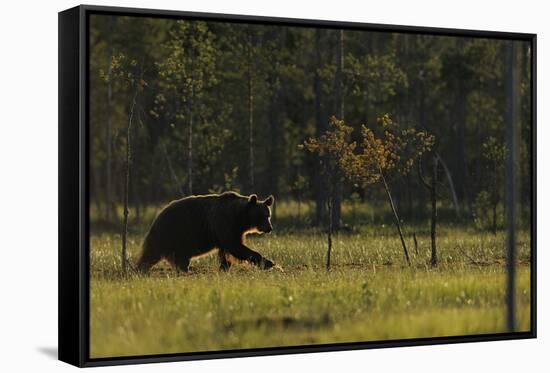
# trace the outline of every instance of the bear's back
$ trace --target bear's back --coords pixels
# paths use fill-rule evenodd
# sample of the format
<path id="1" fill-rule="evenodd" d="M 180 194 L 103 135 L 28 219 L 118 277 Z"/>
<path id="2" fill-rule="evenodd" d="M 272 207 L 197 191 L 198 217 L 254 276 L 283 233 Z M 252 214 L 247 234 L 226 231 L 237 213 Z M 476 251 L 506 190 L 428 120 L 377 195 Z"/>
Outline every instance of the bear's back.
<path id="1" fill-rule="evenodd" d="M 192 256 L 201 254 L 215 244 L 217 240 L 215 232 L 211 228 L 210 215 L 216 200 L 213 198 L 191 196 L 177 200 L 171 202 L 161 210 L 153 222 L 150 228 L 147 239 L 154 244 L 162 255 L 170 256 L 179 250 L 185 250 L 186 255 Z"/>
<path id="2" fill-rule="evenodd" d="M 222 194 L 217 194 L 190 196 L 177 200 L 171 202 L 160 211 L 152 225 L 151 229 L 154 233 L 162 235 L 167 234 L 176 230 L 187 230 L 186 228 L 193 230 L 207 230 L 211 233 L 216 230 L 216 226 L 220 225 L 225 225 L 233 223 L 242 206 L 246 205 L 247 198 L 233 192 L 226 192 Z"/>
<path id="3" fill-rule="evenodd" d="M 156 217 L 155 222 L 176 221 L 183 222 L 188 221 L 196 221 L 206 216 L 206 213 L 212 203 L 212 199 L 194 196 L 190 196 L 177 200 L 172 201 L 162 209 Z"/>

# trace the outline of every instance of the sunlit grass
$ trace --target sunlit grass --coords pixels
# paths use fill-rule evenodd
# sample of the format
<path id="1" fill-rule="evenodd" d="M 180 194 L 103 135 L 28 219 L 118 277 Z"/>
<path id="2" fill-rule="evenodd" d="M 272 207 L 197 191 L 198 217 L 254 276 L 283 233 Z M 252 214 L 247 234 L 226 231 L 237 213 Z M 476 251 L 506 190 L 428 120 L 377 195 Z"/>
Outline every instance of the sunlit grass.
<path id="1" fill-rule="evenodd" d="M 495 235 L 462 225 L 446 224 L 440 226 L 438 240 L 440 265 L 434 269 L 429 266 L 430 246 L 429 234 L 423 225 L 407 226 L 407 239 L 413 265 L 408 267 L 393 226 L 381 223 L 357 224 L 351 229 L 335 235 L 331 271 L 325 271 L 326 235 L 321 229 L 303 227 L 293 230 L 291 224 L 279 232 L 276 222 L 274 234 L 249 238 L 250 246 L 281 265 L 285 272 L 263 271 L 244 264 L 235 264 L 228 273 L 219 272 L 215 255 L 192 262 L 189 274 L 178 274 L 165 263 L 159 264 L 150 275 L 122 277 L 120 271 L 120 233 L 102 231 L 91 225 L 90 351 L 92 357 L 149 354 L 378 340 L 505 332 L 505 279 L 504 232 Z M 519 235 L 519 253 L 517 298 L 519 330 L 530 330 L 530 245 L 528 231 L 522 230 Z M 148 223 L 144 215 L 141 224 L 135 224 L 129 236 L 130 261 L 135 261 Z M 283 204 L 278 212 L 282 220 L 297 209 Z M 417 232 L 418 247 L 416 252 L 411 236 L 413 230 Z M 155 209 L 150 209 L 148 217 L 152 219 Z"/>

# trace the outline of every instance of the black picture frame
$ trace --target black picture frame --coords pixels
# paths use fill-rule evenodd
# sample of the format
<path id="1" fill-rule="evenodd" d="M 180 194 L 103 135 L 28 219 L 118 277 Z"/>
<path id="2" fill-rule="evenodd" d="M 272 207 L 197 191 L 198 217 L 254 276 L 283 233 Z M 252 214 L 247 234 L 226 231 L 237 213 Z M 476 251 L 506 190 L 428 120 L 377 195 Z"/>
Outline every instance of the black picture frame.
<path id="1" fill-rule="evenodd" d="M 59 226 L 59 300 L 59 360 L 81 367 L 226 358 L 380 348 L 536 338 L 537 319 L 536 206 L 536 88 L 536 38 L 535 34 L 376 24 L 220 14 L 162 10 L 81 5 L 59 13 Z M 278 25 L 307 26 L 407 33 L 416 33 L 451 36 L 469 36 L 526 41 L 530 43 L 532 55 L 531 108 L 532 131 L 531 172 L 532 178 L 531 201 L 531 330 L 527 332 L 505 333 L 366 342 L 345 343 L 290 347 L 263 348 L 196 353 L 184 353 L 90 359 L 89 354 L 89 221 L 88 217 L 89 207 L 88 172 L 89 157 L 88 124 L 89 117 L 88 36 L 88 19 L 93 14 L 210 20 Z"/>

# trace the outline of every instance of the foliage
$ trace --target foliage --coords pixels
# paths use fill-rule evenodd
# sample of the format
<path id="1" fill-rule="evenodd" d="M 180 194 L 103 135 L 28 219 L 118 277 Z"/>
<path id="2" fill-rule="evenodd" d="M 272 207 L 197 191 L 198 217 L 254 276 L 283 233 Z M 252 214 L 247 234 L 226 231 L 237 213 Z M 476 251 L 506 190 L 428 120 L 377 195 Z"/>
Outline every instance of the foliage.
<path id="1" fill-rule="evenodd" d="M 184 105 L 193 97 L 200 97 L 206 88 L 216 83 L 215 72 L 215 52 L 213 44 L 214 36 L 209 30 L 206 22 L 176 21 L 168 33 L 170 37 L 164 44 L 166 59 L 157 63 L 160 78 L 164 81 L 165 87 L 168 91 L 174 91 L 179 96 L 175 99 L 182 100 Z M 177 116 L 184 116 L 179 112 Z"/>
<path id="2" fill-rule="evenodd" d="M 236 183 L 237 175 L 239 170 L 239 166 L 235 166 L 229 173 L 224 173 L 224 181 L 223 185 L 213 185 L 215 186 L 208 191 L 211 193 L 221 193 L 225 191 L 231 190 L 240 193 L 240 191 Z"/>
<path id="3" fill-rule="evenodd" d="M 498 206 L 502 199 L 504 184 L 504 167 L 506 158 L 507 150 L 504 144 L 493 137 L 489 137 L 482 145 L 482 156 L 485 162 L 485 170 L 487 175 L 483 184 L 486 188 L 479 192 L 476 197 L 473 211 L 475 224 L 479 228 L 485 228 L 490 226 L 495 234 L 498 224 L 499 216 L 504 214 L 498 211 Z M 500 220 L 504 220 L 503 215 Z"/>
<path id="4" fill-rule="evenodd" d="M 479 229 L 486 229 L 489 225 L 490 220 L 491 200 L 489 193 L 486 191 L 480 191 L 476 197 L 474 203 L 472 210 L 472 214 L 474 219 L 475 226 Z"/>
<path id="5" fill-rule="evenodd" d="M 116 224 L 105 205 L 122 200 L 126 121 L 129 97 L 136 83 L 140 88 L 139 106 L 132 132 L 135 183 L 130 190 L 131 214 L 137 213 L 144 204 L 170 200 L 184 194 L 190 165 L 193 173 L 193 193 L 203 193 L 226 186 L 226 177 L 239 167 L 231 186 L 247 193 L 249 141 L 245 128 L 248 120 L 248 73 L 251 68 L 254 82 L 254 159 L 255 193 L 275 193 L 280 200 L 297 194 L 294 185 L 298 174 L 306 180 L 301 198 L 324 203 L 318 188 L 321 169 L 318 156 L 297 150 L 303 139 L 322 136 L 331 127 L 330 118 L 339 112 L 338 102 L 345 102 L 345 124 L 353 129 L 346 139 L 355 144 L 356 157 L 348 157 L 349 168 L 369 170 L 365 173 L 351 172 L 355 180 L 341 190 L 344 201 L 356 190 L 377 182 L 376 164 L 381 164 L 385 179 L 396 179 L 392 186 L 397 206 L 404 216 L 414 216 L 414 207 L 423 209 L 423 187 L 417 182 L 401 182 L 399 176 L 410 171 L 411 164 L 395 157 L 411 160 L 417 147 L 413 133 L 403 134 L 403 123 L 417 123 L 416 133 L 430 133 L 437 137 L 438 150 L 452 174 L 461 209 L 468 210 L 480 191 L 492 192 L 482 145 L 487 138 L 502 139 L 505 98 L 503 88 L 505 63 L 502 57 L 503 44 L 501 40 L 345 30 L 342 98 L 339 93 L 337 52 L 340 30 L 152 18 L 93 15 L 90 22 L 90 201 L 103 211 L 102 218 Z M 521 187 L 527 199 L 530 189 L 530 103 L 530 57 L 528 44 L 518 42 L 521 54 Z M 388 135 L 375 115 L 386 112 L 392 113 Z M 384 197 L 380 188 L 368 188 L 368 198 L 379 199 Z M 369 160 L 358 156 L 368 146 L 375 157 Z M 378 154 L 380 140 L 386 153 Z M 193 144 L 192 154 L 187 150 L 190 140 Z M 523 211 L 528 214 L 529 204 L 524 203 Z M 351 176 L 343 172 L 334 179 Z M 327 156 L 331 167 L 338 166 Z M 295 166 L 296 158 L 301 161 L 299 169 Z M 373 140 L 365 147 L 364 138 Z M 366 130 L 359 123 L 369 123 Z M 142 81 L 135 78 L 142 73 Z"/>
<path id="6" fill-rule="evenodd" d="M 318 154 L 323 159 L 328 159 L 331 168 L 340 168 L 348 178 L 361 187 L 366 187 L 379 181 L 383 176 L 404 175 L 410 172 L 415 160 L 432 147 L 434 142 L 434 136 L 424 131 L 418 131 L 413 128 L 401 129 L 387 114 L 377 119 L 378 128 L 372 129 L 366 125 L 361 126 L 362 141 L 358 147 L 357 142 L 349 140 L 354 128 L 345 124 L 342 120 L 332 117 L 330 122 L 331 128 L 318 138 L 311 138 L 305 141 L 304 145 L 307 150 Z"/>
<path id="7" fill-rule="evenodd" d="M 418 131 L 413 128 L 409 128 L 401 129 L 387 114 L 377 119 L 377 121 L 381 134 L 377 136 L 375 131 L 365 125 L 362 126 L 362 151 L 357 157 L 359 161 L 353 162 L 347 173 L 352 180 L 357 180 L 359 184 L 365 186 L 377 181 L 377 177 L 405 175 L 410 172 L 415 160 L 419 158 L 422 154 L 431 149 L 434 143 L 434 136 L 424 131 Z"/>
<path id="8" fill-rule="evenodd" d="M 331 128 L 318 138 L 312 138 L 305 140 L 303 146 L 299 145 L 300 148 L 305 148 L 310 152 L 318 154 L 319 158 L 324 165 L 325 172 L 332 176 L 340 172 L 349 161 L 350 162 L 356 148 L 356 143 L 348 140 L 353 131 L 353 127 L 346 125 L 343 120 L 339 120 L 333 116 L 330 120 L 330 124 Z"/>
<path id="9" fill-rule="evenodd" d="M 491 162 L 493 167 L 497 170 L 503 170 L 504 164 L 506 157 L 506 146 L 495 138 L 491 136 L 483 143 L 482 148 L 482 154 L 485 159 Z"/>
<path id="10" fill-rule="evenodd" d="M 292 186 L 292 189 L 298 197 L 299 199 L 306 188 L 308 187 L 308 182 L 306 178 L 302 175 L 298 174 Z"/>
<path id="11" fill-rule="evenodd" d="M 394 53 L 379 55 L 366 55 L 363 60 L 358 59 L 352 55 L 348 55 L 347 62 L 348 84 L 351 88 L 353 94 L 357 95 L 361 94 L 365 91 L 369 92 L 369 97 L 373 104 L 378 104 L 389 100 L 396 95 L 399 90 L 408 87 L 407 76 L 398 64 L 397 59 Z"/>
<path id="12" fill-rule="evenodd" d="M 397 228 L 407 262 L 411 264 L 407 247 L 403 234 L 401 223 L 387 180 L 386 175 L 395 174 L 405 175 L 409 172 L 415 159 L 419 157 L 433 145 L 434 137 L 422 131 L 418 132 L 412 128 L 400 130 L 387 114 L 378 119 L 378 124 L 382 127 L 383 137 L 377 137 L 374 131 L 365 125 L 361 127 L 362 138 L 361 147 L 358 148 L 355 142 L 348 140 L 353 131 L 352 127 L 345 124 L 343 120 L 331 117 L 331 128 L 318 138 L 310 138 L 304 142 L 305 148 L 311 152 L 318 154 L 331 179 L 329 199 L 329 212 L 332 212 L 332 202 L 334 198 L 334 183 L 338 181 L 338 177 L 342 173 L 349 179 L 364 188 L 381 180 L 387 195 L 394 217 L 394 222 Z M 328 238 L 328 253 L 327 268 L 329 268 L 331 248 L 331 233 L 332 225 L 329 225 Z"/>

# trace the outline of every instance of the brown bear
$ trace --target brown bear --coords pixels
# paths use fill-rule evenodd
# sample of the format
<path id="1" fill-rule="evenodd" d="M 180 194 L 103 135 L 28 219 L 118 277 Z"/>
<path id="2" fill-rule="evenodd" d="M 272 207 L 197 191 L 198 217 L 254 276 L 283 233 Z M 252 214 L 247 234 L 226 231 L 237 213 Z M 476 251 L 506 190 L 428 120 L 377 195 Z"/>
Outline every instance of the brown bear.
<path id="1" fill-rule="evenodd" d="M 220 270 L 229 270 L 232 258 L 253 263 L 261 268 L 267 269 L 273 267 L 274 263 L 246 246 L 244 240 L 247 234 L 254 233 L 268 233 L 272 231 L 272 226 L 270 221 L 271 213 L 271 207 L 274 202 L 274 196 L 269 196 L 265 201 L 259 201 L 255 194 L 246 197 L 234 192 L 227 192 L 220 194 L 192 196 L 171 202 L 161 210 L 153 222 L 145 238 L 142 252 L 137 264 L 137 269 L 142 272 L 146 272 L 162 258 L 166 259 L 180 271 L 188 271 L 190 260 L 217 250 L 220 258 Z"/>

